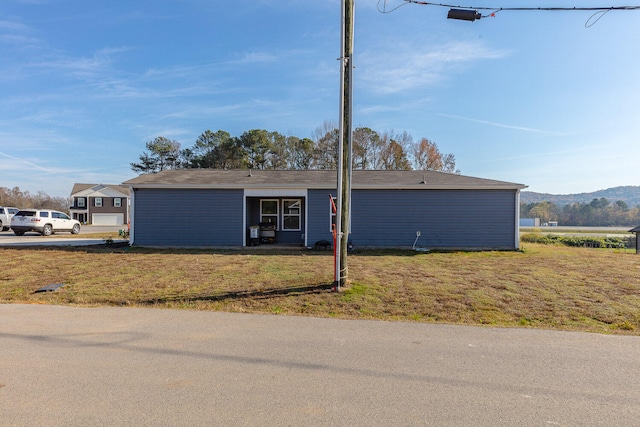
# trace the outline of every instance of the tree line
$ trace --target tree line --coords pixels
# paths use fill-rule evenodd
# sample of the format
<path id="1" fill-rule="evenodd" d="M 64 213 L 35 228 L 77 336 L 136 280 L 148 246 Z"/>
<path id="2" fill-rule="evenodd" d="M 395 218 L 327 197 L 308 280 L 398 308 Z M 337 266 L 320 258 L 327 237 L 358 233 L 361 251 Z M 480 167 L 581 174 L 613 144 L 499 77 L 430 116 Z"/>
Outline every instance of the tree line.
<path id="1" fill-rule="evenodd" d="M 338 152 L 339 130 L 328 122 L 315 130 L 311 138 L 300 138 L 260 129 L 249 130 L 238 136 L 232 136 L 228 131 L 220 130 L 215 132 L 208 130 L 202 133 L 191 147 L 183 149 L 178 141 L 160 136 L 146 143 L 146 151 L 139 156 L 139 162 L 131 164 L 131 169 L 138 174 L 153 173 L 168 169 L 209 168 L 218 169 L 237 169 L 241 168 L 262 169 L 295 170 L 317 169 L 324 170 L 338 169 Z M 455 167 L 455 155 L 442 153 L 436 143 L 425 138 L 415 142 L 407 132 L 398 133 L 390 131 L 380 133 L 366 127 L 361 127 L 353 130 L 352 147 L 352 161 L 354 169 L 386 170 L 433 170 L 457 174 L 461 172 Z"/>
<path id="2" fill-rule="evenodd" d="M 635 226 L 640 225 L 640 206 L 634 207 L 629 207 L 625 201 L 619 200 L 613 203 L 605 198 L 595 198 L 589 203 L 583 203 L 577 202 L 560 207 L 553 203 L 546 201 L 535 203 L 521 203 L 520 214 L 521 218 L 540 218 L 541 222 L 556 221 L 561 225 L 580 226 Z"/>
<path id="3" fill-rule="evenodd" d="M 61 197 L 52 197 L 41 191 L 34 194 L 30 193 L 27 191 L 22 191 L 18 186 L 11 189 L 4 187 L 0 187 L 0 206 L 9 207 L 15 207 L 21 209 L 51 209 L 69 213 L 70 200 L 69 198 Z"/>

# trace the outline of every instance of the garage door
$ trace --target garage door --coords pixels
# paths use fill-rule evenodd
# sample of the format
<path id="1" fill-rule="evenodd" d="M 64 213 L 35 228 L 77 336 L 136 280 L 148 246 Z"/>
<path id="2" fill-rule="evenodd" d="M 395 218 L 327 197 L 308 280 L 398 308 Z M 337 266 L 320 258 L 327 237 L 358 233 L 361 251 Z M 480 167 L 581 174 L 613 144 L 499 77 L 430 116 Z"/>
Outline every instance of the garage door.
<path id="1" fill-rule="evenodd" d="M 120 213 L 106 214 L 92 214 L 92 225 L 124 225 L 124 214 Z"/>

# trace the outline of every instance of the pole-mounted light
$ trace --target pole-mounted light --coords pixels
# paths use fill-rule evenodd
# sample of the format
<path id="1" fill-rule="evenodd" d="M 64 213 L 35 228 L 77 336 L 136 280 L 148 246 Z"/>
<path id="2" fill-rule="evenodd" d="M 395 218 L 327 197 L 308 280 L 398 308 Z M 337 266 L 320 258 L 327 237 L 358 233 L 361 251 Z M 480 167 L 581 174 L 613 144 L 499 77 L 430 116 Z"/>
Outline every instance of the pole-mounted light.
<path id="1" fill-rule="evenodd" d="M 478 19 L 481 19 L 482 15 L 475 10 L 459 9 L 450 9 L 447 16 L 448 19 L 464 20 L 469 21 L 474 21 Z"/>

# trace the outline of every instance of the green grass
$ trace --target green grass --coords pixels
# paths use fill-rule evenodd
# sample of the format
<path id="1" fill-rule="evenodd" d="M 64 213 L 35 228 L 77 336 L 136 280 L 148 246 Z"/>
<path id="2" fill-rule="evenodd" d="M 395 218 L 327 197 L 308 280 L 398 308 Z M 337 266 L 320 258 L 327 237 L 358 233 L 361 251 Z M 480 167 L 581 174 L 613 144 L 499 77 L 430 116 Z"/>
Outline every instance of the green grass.
<path id="1" fill-rule="evenodd" d="M 0 248 L 0 256 L 5 262 L 0 272 L 0 303 L 38 303 L 88 306 L 109 305 L 299 315 L 353 319 L 376 319 L 393 321 L 430 322 L 508 327 L 530 327 L 640 335 L 640 256 L 633 251 L 620 249 L 595 249 L 526 243 L 522 251 L 492 252 L 463 252 L 361 251 L 348 257 L 350 284 L 341 292 L 332 291 L 333 261 L 329 252 L 244 250 L 233 251 L 152 249 L 107 247 L 86 248 Z M 39 288 L 50 283 L 65 283 L 57 292 L 33 293 Z"/>

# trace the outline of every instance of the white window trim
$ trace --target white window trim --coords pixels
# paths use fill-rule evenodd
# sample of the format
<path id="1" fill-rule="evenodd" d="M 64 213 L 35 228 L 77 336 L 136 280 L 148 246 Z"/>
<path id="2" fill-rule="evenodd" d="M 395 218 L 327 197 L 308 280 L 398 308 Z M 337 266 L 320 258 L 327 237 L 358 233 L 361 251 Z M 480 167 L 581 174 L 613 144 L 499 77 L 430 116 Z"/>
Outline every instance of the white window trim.
<path id="1" fill-rule="evenodd" d="M 329 206 L 329 230 L 332 234 L 334 230 L 333 231 L 334 217 L 335 219 L 337 215 L 338 214 L 333 212 L 333 207 L 330 199 Z M 336 205 L 337 205 L 337 197 L 335 196 L 331 196 L 331 198 Z M 335 223 L 337 224 L 337 218 Z"/>
<path id="2" fill-rule="evenodd" d="M 301 231 L 302 207 L 302 199 L 282 199 L 282 226 L 283 224 L 282 231 Z M 285 228 L 285 217 L 298 217 L 298 228 L 295 229 L 291 228 Z M 298 204 L 297 208 L 299 212 L 296 214 L 291 214 L 286 212 L 285 207 L 287 202 L 293 202 Z"/>
<path id="3" fill-rule="evenodd" d="M 278 199 L 260 199 L 260 223 L 264 222 L 262 217 L 266 217 L 271 218 L 275 217 L 276 221 L 276 231 L 279 231 L 280 204 Z M 276 204 L 276 214 L 263 214 L 263 202 L 275 202 Z"/>
<path id="4" fill-rule="evenodd" d="M 95 207 L 103 207 L 103 198 L 101 197 L 97 197 L 94 199 L 94 203 Z"/>
<path id="5" fill-rule="evenodd" d="M 122 199 L 117 197 L 113 199 L 114 208 L 115 207 L 122 207 Z"/>
<path id="6" fill-rule="evenodd" d="M 76 206 L 79 208 L 85 208 L 86 206 L 86 198 L 82 197 L 78 197 L 76 200 Z"/>

